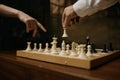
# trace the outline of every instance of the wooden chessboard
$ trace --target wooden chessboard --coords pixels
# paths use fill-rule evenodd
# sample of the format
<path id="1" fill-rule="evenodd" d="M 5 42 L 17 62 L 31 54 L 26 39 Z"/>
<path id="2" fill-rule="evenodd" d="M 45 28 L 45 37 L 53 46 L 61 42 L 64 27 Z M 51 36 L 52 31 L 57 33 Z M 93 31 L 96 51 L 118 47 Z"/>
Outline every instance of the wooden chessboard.
<path id="1" fill-rule="evenodd" d="M 42 52 L 34 51 L 18 50 L 16 55 L 20 57 L 28 58 L 30 59 L 39 60 L 47 62 L 59 64 L 63 65 L 76 67 L 81 68 L 88 69 L 92 69 L 106 63 L 107 62 L 108 62 L 116 58 L 120 55 L 120 51 L 119 50 L 115 50 L 107 53 L 103 53 L 99 51 L 98 52 L 93 54 L 93 56 L 89 57 L 86 59 L 80 59 L 79 57 L 63 56 L 58 55 L 54 55 L 50 53 L 46 53 Z"/>

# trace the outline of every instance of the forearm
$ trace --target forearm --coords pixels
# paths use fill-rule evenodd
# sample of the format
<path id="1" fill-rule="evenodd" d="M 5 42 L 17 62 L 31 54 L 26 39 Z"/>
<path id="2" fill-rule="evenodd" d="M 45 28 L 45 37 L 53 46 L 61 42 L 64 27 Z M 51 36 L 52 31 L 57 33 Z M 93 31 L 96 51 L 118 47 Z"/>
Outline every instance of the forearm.
<path id="1" fill-rule="evenodd" d="M 0 4 L 0 14 L 4 16 L 13 17 L 18 18 L 18 13 L 19 15 L 20 11 L 13 8 L 7 6 L 3 4 Z"/>
<path id="2" fill-rule="evenodd" d="M 107 8 L 111 6 L 117 2 L 117 0 L 78 0 L 73 6 L 73 8 L 77 15 L 81 17 L 88 16 L 93 14 L 99 11 Z"/>

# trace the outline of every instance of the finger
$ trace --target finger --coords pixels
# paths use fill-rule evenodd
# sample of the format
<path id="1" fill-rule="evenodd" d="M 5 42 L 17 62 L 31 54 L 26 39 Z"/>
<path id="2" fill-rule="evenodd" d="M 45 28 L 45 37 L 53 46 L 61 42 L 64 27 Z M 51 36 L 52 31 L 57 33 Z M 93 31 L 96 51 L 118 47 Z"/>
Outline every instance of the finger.
<path id="1" fill-rule="evenodd" d="M 70 26 L 70 16 L 66 16 L 65 14 L 65 19 L 63 24 L 66 26 L 64 27 L 69 26 Z"/>
<path id="2" fill-rule="evenodd" d="M 37 23 L 34 21 L 32 21 L 31 24 L 33 28 L 33 37 L 35 37 L 37 33 Z"/>
<path id="3" fill-rule="evenodd" d="M 29 32 L 31 29 L 31 25 L 30 21 L 27 21 L 26 24 L 26 32 Z"/>
<path id="4" fill-rule="evenodd" d="M 62 26 L 65 27 L 64 23 L 65 19 L 65 12 L 63 12 L 62 17 Z"/>
<path id="5" fill-rule="evenodd" d="M 40 24 L 37 20 L 37 24 L 39 28 L 41 28 L 44 32 L 48 32 L 47 31 L 42 24 Z"/>
<path id="6" fill-rule="evenodd" d="M 37 29 L 36 27 L 33 31 L 33 37 L 35 37 L 37 33 Z"/>

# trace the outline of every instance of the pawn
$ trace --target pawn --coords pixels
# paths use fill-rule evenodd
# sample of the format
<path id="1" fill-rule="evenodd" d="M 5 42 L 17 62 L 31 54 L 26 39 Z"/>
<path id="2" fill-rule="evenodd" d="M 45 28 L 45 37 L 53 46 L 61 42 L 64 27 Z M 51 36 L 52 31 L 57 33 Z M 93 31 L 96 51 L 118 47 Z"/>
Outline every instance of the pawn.
<path id="1" fill-rule="evenodd" d="M 91 45 L 88 45 L 87 47 L 87 51 L 86 55 L 88 56 L 92 56 L 91 49 Z"/>
<path id="2" fill-rule="evenodd" d="M 68 37 L 67 31 L 66 28 L 63 28 L 63 33 L 62 37 Z"/>
<path id="3" fill-rule="evenodd" d="M 38 52 L 42 52 L 43 51 L 42 46 L 42 44 L 40 42 Z"/>
<path id="4" fill-rule="evenodd" d="M 30 45 L 31 43 L 32 42 L 27 42 L 27 46 L 26 51 L 31 51 L 32 50 Z"/>
<path id="5" fill-rule="evenodd" d="M 37 51 L 37 43 L 34 43 L 34 46 L 33 51 Z"/>
<path id="6" fill-rule="evenodd" d="M 49 51 L 49 44 L 47 42 L 46 45 L 44 52 L 48 53 Z"/>

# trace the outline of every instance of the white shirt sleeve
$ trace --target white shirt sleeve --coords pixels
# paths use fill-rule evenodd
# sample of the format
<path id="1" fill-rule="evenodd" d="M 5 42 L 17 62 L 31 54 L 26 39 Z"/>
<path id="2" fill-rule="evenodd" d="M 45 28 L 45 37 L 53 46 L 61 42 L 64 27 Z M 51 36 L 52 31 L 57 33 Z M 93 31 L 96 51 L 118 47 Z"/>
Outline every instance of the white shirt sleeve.
<path id="1" fill-rule="evenodd" d="M 81 17 L 83 17 L 91 15 L 99 11 L 107 8 L 118 2 L 118 0 L 78 0 L 77 2 L 73 4 L 73 8 L 77 15 Z"/>

